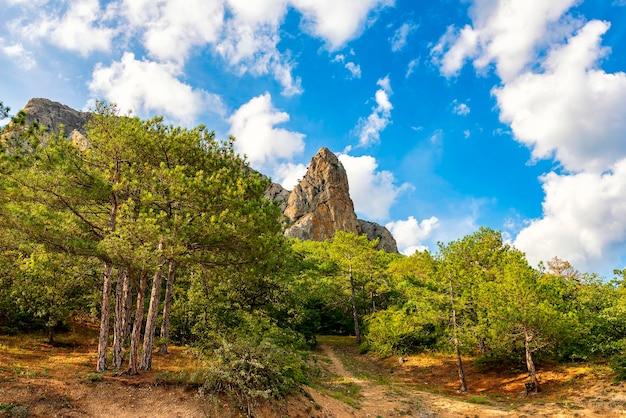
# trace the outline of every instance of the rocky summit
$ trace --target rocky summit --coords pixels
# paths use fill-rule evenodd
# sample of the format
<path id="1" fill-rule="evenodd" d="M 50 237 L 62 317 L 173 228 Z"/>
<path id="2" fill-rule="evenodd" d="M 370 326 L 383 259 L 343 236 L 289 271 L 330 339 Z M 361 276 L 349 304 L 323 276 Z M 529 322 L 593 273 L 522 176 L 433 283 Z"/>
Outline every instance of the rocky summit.
<path id="1" fill-rule="evenodd" d="M 378 248 L 389 252 L 398 253 L 397 244 L 390 232 L 384 227 L 376 223 L 357 219 L 353 203 L 350 197 L 347 173 L 338 158 L 327 148 L 321 148 L 312 160 L 305 176 L 292 191 L 288 191 L 278 184 L 273 183 L 264 195 L 279 204 L 285 217 L 285 236 L 307 240 L 321 241 L 332 238 L 337 230 L 367 235 L 370 240 L 379 239 Z M 84 127 L 90 119 L 90 113 L 77 111 L 63 104 L 42 98 L 34 98 L 29 100 L 24 109 L 28 123 L 36 122 L 53 133 L 62 124 L 67 136 L 75 140 L 84 134 Z"/>
<path id="2" fill-rule="evenodd" d="M 291 225 L 285 232 L 286 236 L 309 240 L 321 241 L 332 238 L 337 230 L 360 234 L 360 228 L 349 193 L 347 174 L 342 164 L 332 152 L 326 148 L 321 148 L 313 158 L 305 176 L 292 191 L 289 196 L 284 214 L 289 220 Z"/>
<path id="3" fill-rule="evenodd" d="M 386 228 L 376 223 L 357 219 L 353 203 L 350 197 L 347 174 L 342 164 L 334 154 L 326 148 L 321 148 L 313 158 L 304 177 L 291 192 L 288 197 L 283 212 L 290 224 L 285 232 L 286 236 L 307 240 L 321 241 L 332 238 L 337 230 L 359 234 L 366 234 L 369 240 L 379 239 L 378 248 L 390 252 L 398 253 L 396 241 Z M 275 191 L 279 189 L 284 197 L 284 189 L 278 185 L 273 185 L 274 195 L 279 196 Z"/>
<path id="4" fill-rule="evenodd" d="M 37 122 L 40 126 L 44 126 L 50 131 L 56 131 L 59 125 L 63 125 L 67 136 L 71 137 L 75 131 L 79 132 L 84 134 L 84 127 L 90 119 L 90 113 L 78 111 L 60 103 L 43 98 L 34 98 L 30 99 L 23 110 L 27 115 L 26 121 L 29 123 Z"/>

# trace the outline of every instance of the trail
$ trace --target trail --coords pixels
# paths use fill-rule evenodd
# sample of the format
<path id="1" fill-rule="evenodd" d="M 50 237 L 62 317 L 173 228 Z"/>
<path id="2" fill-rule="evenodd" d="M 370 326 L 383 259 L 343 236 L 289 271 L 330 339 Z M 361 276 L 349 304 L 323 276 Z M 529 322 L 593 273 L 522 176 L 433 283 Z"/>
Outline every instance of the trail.
<path id="1" fill-rule="evenodd" d="M 345 367 L 331 346 L 323 343 L 320 348 L 322 352 L 330 361 L 327 367 L 329 372 L 345 382 L 351 382 L 359 386 L 361 397 L 359 401 L 360 409 L 355 409 L 346 404 L 323 395 L 313 390 L 310 391 L 311 395 L 323 408 L 324 416 L 331 418 L 364 417 L 392 417 L 409 416 L 425 418 L 437 418 L 474 416 L 487 417 L 518 416 L 497 408 L 481 405 L 474 405 L 448 398 L 444 396 L 413 390 L 401 384 L 382 384 L 357 377 Z"/>

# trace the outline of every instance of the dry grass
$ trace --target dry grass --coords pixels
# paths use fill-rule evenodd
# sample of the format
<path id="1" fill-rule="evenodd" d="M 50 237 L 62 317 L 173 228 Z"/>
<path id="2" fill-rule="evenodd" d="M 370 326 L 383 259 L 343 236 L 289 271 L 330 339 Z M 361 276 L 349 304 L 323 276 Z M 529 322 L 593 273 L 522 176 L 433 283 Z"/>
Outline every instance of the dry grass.
<path id="1" fill-rule="evenodd" d="M 626 388 L 624 384 L 614 385 L 612 372 L 606 366 L 597 364 L 552 365 L 539 368 L 542 393 L 529 397 L 522 396 L 527 374 L 505 367 L 480 373 L 470 358 L 465 359 L 469 394 L 459 394 L 455 364 L 451 356 L 424 354 L 409 356 L 402 364 L 395 358 L 381 359 L 372 354 L 358 355 L 354 338 L 338 337 L 321 337 L 320 342 L 332 348 L 349 376 L 328 372 L 329 360 L 324 352 L 313 353 L 322 371 L 317 387 L 326 394 L 342 401 L 327 402 L 316 396 L 315 400 L 302 396 L 290 397 L 279 404 L 258 406 L 259 416 L 311 417 L 316 416 L 361 416 L 371 404 L 387 405 L 397 411 L 417 411 L 428 406 L 438 416 L 464 416 L 471 411 L 471 416 L 503 416 L 508 414 L 534 416 L 626 416 Z M 154 355 L 153 370 L 130 376 L 114 371 L 95 374 L 97 331 L 94 327 L 79 326 L 69 333 L 57 336 L 57 344 L 49 345 L 45 335 L 0 336 L 0 416 L 115 416 L 121 418 L 129 416 L 164 417 L 241 416 L 241 411 L 229 399 L 212 397 L 202 399 L 197 396 L 203 364 L 192 352 L 183 347 L 171 347 L 169 355 Z"/>

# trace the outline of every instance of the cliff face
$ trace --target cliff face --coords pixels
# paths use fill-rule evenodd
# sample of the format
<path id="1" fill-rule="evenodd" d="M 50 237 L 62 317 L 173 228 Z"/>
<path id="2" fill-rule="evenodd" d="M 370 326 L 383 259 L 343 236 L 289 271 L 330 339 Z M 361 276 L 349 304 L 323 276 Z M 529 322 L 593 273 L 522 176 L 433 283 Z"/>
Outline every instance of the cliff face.
<path id="1" fill-rule="evenodd" d="M 23 110 L 27 113 L 27 123 L 37 122 L 42 126 L 46 126 L 50 132 L 56 131 L 59 124 L 63 124 L 65 128 L 65 134 L 70 138 L 75 130 L 84 134 L 84 127 L 90 118 L 89 112 L 80 112 L 60 103 L 42 98 L 34 98 L 30 99 Z"/>
<path id="2" fill-rule="evenodd" d="M 376 223 L 359 219 L 359 223 L 362 233 L 366 235 L 370 241 L 379 239 L 378 248 L 390 253 L 398 253 L 397 243 L 393 236 L 387 228 Z"/>
<path id="3" fill-rule="evenodd" d="M 349 195 L 347 174 L 344 168 L 335 155 L 326 148 L 321 148 L 313 158 L 305 176 L 289 195 L 284 215 L 289 219 L 291 226 L 286 230 L 285 235 L 306 240 L 322 241 L 334 237 L 334 232 L 338 230 L 360 234 L 360 227 L 354 209 L 353 203 Z"/>
<path id="4" fill-rule="evenodd" d="M 379 239 L 378 248 L 393 253 L 398 253 L 396 241 L 388 230 L 384 227 L 375 223 L 357 219 L 353 203 L 350 197 L 347 174 L 342 164 L 333 153 L 326 148 L 321 148 L 313 158 L 305 176 L 289 195 L 283 212 L 291 225 L 285 231 L 286 236 L 307 240 L 321 241 L 332 238 L 337 230 L 366 235 L 371 240 Z M 281 186 L 274 184 L 269 190 L 281 190 L 284 197 L 284 190 Z"/>

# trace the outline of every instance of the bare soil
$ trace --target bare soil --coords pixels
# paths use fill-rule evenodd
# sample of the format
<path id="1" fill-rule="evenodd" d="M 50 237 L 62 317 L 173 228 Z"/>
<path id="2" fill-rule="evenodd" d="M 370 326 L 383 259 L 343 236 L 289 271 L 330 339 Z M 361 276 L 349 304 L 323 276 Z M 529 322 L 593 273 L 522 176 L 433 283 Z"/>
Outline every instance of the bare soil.
<path id="1" fill-rule="evenodd" d="M 372 355 L 358 355 L 353 340 L 339 337 L 326 337 L 312 358 L 322 371 L 320 379 L 325 385 L 312 383 L 311 387 L 303 387 L 302 392 L 279 402 L 254 406 L 251 415 L 257 417 L 322 417 L 327 418 L 412 416 L 421 417 L 626 417 L 626 386 L 613 382 L 613 376 L 607 366 L 586 364 L 545 366 L 539 371 L 542 390 L 539 394 L 526 396 L 524 390 L 525 374 L 517 370 L 503 369 L 480 373 L 472 365 L 471 359 L 467 359 L 468 394 L 458 394 L 454 363 L 450 357 L 426 354 L 407 357 L 403 363 L 396 358 L 380 359 Z M 237 417 L 246 415 L 247 409 L 234 400 L 209 394 L 199 395 L 199 385 L 193 383 L 202 364 L 185 348 L 173 347 L 169 355 L 155 355 L 153 370 L 132 376 L 111 372 L 95 374 L 96 339 L 91 335 L 76 333 L 60 337 L 61 344 L 49 345 L 43 336 L 0 336 L 0 417 Z M 349 389 L 341 400 L 332 391 L 333 384 Z M 350 403 L 344 396 L 352 397 Z"/>

